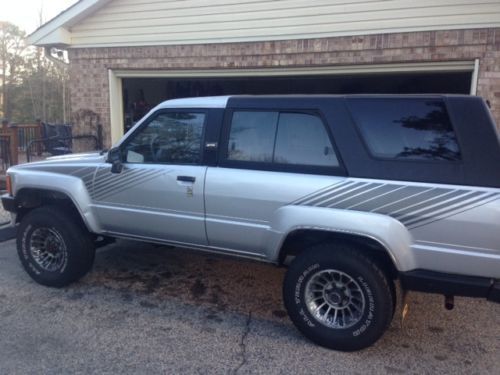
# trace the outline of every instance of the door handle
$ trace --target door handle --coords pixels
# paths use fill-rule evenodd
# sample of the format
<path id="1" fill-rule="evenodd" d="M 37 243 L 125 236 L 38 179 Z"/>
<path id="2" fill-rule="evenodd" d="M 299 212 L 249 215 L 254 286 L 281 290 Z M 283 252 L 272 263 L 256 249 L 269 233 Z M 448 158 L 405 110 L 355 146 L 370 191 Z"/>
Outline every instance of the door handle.
<path id="1" fill-rule="evenodd" d="M 177 176 L 177 181 L 188 182 L 194 183 L 196 179 L 195 177 L 191 176 Z"/>

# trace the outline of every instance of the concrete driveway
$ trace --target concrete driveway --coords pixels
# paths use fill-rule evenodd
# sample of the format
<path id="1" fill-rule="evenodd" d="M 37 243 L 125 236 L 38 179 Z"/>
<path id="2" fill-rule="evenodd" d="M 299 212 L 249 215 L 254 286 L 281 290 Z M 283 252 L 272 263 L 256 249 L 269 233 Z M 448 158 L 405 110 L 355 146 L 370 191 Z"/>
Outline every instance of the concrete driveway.
<path id="1" fill-rule="evenodd" d="M 343 353 L 323 349 L 304 339 L 291 324 L 282 305 L 281 288 L 284 270 L 267 265 L 203 255 L 179 249 L 169 249 L 124 241 L 99 250 L 94 268 L 83 280 L 64 289 L 52 289 L 36 285 L 22 270 L 16 254 L 14 240 L 0 244 L 0 373 L 36 374 L 47 373 L 174 373 L 199 374 L 254 373 L 271 374 L 386 373 L 390 374 L 415 373 L 459 373 L 498 374 L 500 366 L 500 305 L 467 298 L 457 298 L 455 310 L 444 311 L 441 296 L 410 294 L 410 315 L 403 332 L 396 318 L 387 334 L 374 346 L 361 352 Z"/>

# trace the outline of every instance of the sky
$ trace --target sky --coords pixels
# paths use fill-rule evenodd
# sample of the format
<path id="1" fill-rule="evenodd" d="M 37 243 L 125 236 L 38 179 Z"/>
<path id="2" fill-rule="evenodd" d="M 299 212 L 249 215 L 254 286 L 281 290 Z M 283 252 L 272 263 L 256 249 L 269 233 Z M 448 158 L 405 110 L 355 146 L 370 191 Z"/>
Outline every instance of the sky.
<path id="1" fill-rule="evenodd" d="M 77 2 L 77 0 L 0 0 L 0 21 L 8 21 L 18 26 L 29 34 L 35 30 L 39 25 L 39 14 L 41 9 L 43 10 L 42 14 L 43 22 L 46 22 L 73 4 Z"/>

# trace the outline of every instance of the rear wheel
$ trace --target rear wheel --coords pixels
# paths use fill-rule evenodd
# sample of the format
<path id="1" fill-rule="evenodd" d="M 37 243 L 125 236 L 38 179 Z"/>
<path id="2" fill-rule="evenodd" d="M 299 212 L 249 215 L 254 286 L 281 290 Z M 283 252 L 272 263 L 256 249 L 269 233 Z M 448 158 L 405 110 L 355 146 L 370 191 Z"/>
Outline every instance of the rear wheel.
<path id="1" fill-rule="evenodd" d="M 371 345 L 379 339 L 391 322 L 395 304 L 389 280 L 378 265 L 360 251 L 348 246 L 321 245 L 302 252 L 294 259 L 286 274 L 283 291 L 285 305 L 292 321 L 303 334 L 315 343 L 335 350 L 350 351 L 362 349 Z"/>
<path id="2" fill-rule="evenodd" d="M 22 220 L 17 232 L 17 247 L 20 260 L 28 274 L 37 282 L 43 285 L 54 287 L 63 287 L 79 279 L 89 271 L 93 263 L 95 253 L 95 249 L 90 235 L 76 217 L 58 207 L 46 206 L 35 209 L 27 214 Z"/>

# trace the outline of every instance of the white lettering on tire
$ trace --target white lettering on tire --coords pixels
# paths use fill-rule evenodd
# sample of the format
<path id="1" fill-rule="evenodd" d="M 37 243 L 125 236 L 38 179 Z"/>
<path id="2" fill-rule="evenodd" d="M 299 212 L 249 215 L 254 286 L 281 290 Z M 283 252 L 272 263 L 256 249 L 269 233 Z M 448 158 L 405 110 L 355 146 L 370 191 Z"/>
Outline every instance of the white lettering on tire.
<path id="1" fill-rule="evenodd" d="M 294 299 L 296 304 L 300 304 L 302 302 L 301 297 L 301 291 L 302 285 L 308 274 L 309 274 L 316 269 L 320 267 L 319 263 L 316 263 L 307 268 L 299 277 L 297 281 L 297 283 L 295 287 Z M 299 309 L 299 313 L 303 319 L 309 327 L 315 327 L 315 325 L 309 318 L 303 308 Z"/>
<path id="2" fill-rule="evenodd" d="M 352 332 L 352 334 L 355 338 L 361 334 L 372 324 L 374 315 L 375 307 L 375 303 L 372 290 L 362 276 L 359 276 L 357 279 L 358 281 L 364 288 L 368 298 L 368 311 L 367 318 L 359 328 Z"/>

